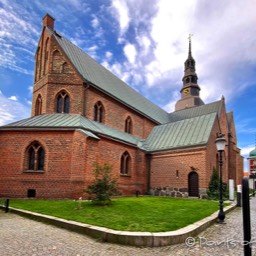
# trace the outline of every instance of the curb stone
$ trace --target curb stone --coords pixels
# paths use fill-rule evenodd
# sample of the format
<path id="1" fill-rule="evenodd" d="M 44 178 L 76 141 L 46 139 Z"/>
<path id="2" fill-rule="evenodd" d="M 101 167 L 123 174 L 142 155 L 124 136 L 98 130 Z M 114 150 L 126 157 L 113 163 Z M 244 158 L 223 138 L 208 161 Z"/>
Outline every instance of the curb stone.
<path id="1" fill-rule="evenodd" d="M 105 242 L 116 243 L 126 245 L 145 247 L 156 247 L 172 245 L 182 243 L 184 243 L 188 237 L 195 237 L 200 233 L 213 224 L 217 222 L 218 211 L 207 217 L 203 219 L 192 224 L 175 231 L 159 232 L 151 233 L 153 232 L 138 232 L 120 231 L 109 229 L 104 227 L 100 227 L 69 220 L 62 219 L 60 218 L 42 214 L 19 209 L 11 207 L 9 207 L 10 212 L 16 214 L 38 221 L 42 222 L 72 231 L 82 234 L 87 235 Z M 236 204 L 233 204 L 224 208 L 225 213 L 229 212 L 236 208 Z M 2 205 L 0 208 L 5 209 Z"/>

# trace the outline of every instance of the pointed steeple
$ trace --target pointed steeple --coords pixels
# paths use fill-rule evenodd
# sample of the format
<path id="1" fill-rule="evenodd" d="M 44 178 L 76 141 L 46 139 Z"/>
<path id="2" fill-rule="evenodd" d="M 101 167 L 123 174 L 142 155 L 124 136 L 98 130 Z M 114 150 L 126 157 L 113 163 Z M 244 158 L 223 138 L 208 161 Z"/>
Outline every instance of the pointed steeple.
<path id="1" fill-rule="evenodd" d="M 189 42 L 189 51 L 188 58 L 192 58 L 193 60 L 192 56 L 191 45 L 191 39 L 193 35 L 194 34 L 189 34 L 189 38 L 188 36 Z"/>
<path id="2" fill-rule="evenodd" d="M 182 81 L 183 81 L 183 85 L 180 92 L 181 94 L 181 99 L 176 103 L 175 110 L 178 110 L 191 107 L 203 105 L 204 103 L 201 99 L 199 95 L 200 88 L 198 84 L 197 85 L 198 78 L 196 72 L 195 66 L 196 62 L 192 56 L 192 45 L 191 40 L 192 34 L 189 34 L 189 38 L 188 36 L 189 42 L 188 57 L 186 60 L 184 64 L 184 75 Z"/>

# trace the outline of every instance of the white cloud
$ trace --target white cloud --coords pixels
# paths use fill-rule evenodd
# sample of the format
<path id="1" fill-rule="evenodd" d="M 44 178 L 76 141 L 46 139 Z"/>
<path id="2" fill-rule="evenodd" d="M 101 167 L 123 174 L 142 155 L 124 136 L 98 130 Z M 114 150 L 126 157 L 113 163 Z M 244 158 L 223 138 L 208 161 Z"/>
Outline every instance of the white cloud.
<path id="1" fill-rule="evenodd" d="M 113 53 L 109 51 L 108 50 L 105 54 L 105 58 L 109 61 L 111 61 L 113 56 Z"/>
<path id="2" fill-rule="evenodd" d="M 147 55 L 149 52 L 151 44 L 151 40 L 147 37 L 149 36 L 143 35 L 142 36 L 137 38 L 137 41 L 140 46 L 142 49 L 142 50 L 141 54 L 143 55 Z"/>
<path id="3" fill-rule="evenodd" d="M 37 44 L 35 37 L 39 37 L 39 31 L 33 26 L 33 22 L 30 21 L 33 20 L 33 15 L 22 16 L 22 9 L 17 8 L 17 10 L 15 6 L 10 6 L 10 4 L 6 2 L 3 2 L 3 8 L 0 9 L 0 66 L 6 68 L 22 73 L 32 75 L 33 71 L 25 67 L 26 61 L 26 57 L 22 58 L 17 58 L 17 54 L 18 55 L 26 56 L 28 53 L 30 56 L 34 56 L 33 46 L 35 48 Z M 23 17 L 27 17 L 26 19 Z"/>
<path id="4" fill-rule="evenodd" d="M 29 117 L 30 115 L 31 110 L 30 107 L 24 105 L 17 100 L 15 96 L 13 96 L 9 98 L 5 97 L 1 91 L 0 92 L 0 103 L 1 101 L 0 110 L 0 125 L 4 125 L 8 123 L 12 122 L 25 118 Z"/>
<path id="5" fill-rule="evenodd" d="M 121 36 L 125 33 L 129 26 L 130 20 L 130 15 L 129 10 L 127 4 L 125 0 L 113 0 L 112 2 L 112 6 L 114 11 L 114 15 L 115 15 L 117 20 L 119 21 L 120 33 Z"/>
<path id="6" fill-rule="evenodd" d="M 137 53 L 135 46 L 132 44 L 129 43 L 125 45 L 123 51 L 124 49 L 124 53 L 126 57 L 131 64 L 134 64 L 136 59 Z"/>
<path id="7" fill-rule="evenodd" d="M 175 110 L 175 106 L 176 102 L 180 99 L 180 92 L 178 90 L 174 90 L 176 91 L 172 92 L 172 96 L 170 102 L 164 106 L 163 105 L 163 109 L 167 111 L 169 113 L 173 112 Z"/>
<path id="8" fill-rule="evenodd" d="M 235 90 L 240 93 L 254 82 L 248 81 L 242 69 L 249 63 L 256 60 L 256 39 L 253 35 L 256 22 L 256 16 L 254 10 L 256 0 L 238 0 L 235 5 L 232 1 L 212 1 L 206 4 L 204 0 L 171 1 L 167 0 L 159 0 L 150 6 L 142 1 L 125 0 L 115 1 L 111 3 L 115 10 L 115 17 L 119 21 L 122 38 L 118 43 L 125 43 L 126 50 L 124 53 L 130 65 L 125 62 L 121 63 L 123 72 L 128 71 L 130 75 L 127 81 L 135 87 L 140 85 L 131 83 L 138 80 L 132 78 L 131 70 L 133 70 L 133 76 L 140 74 L 143 88 L 152 87 L 164 89 L 164 91 L 171 90 L 179 91 L 181 87 L 185 60 L 188 52 L 188 42 L 187 38 L 189 33 L 195 34 L 192 40 L 192 54 L 196 61 L 196 67 L 201 89 L 200 94 L 205 103 L 220 99 L 223 94 L 228 102 L 238 95 L 233 93 L 234 85 L 239 78 L 241 86 Z M 166 101 L 165 105 L 169 105 L 170 100 L 165 93 Z M 132 52 L 132 48 L 127 42 L 134 46 L 137 51 Z M 124 13 L 122 21 L 120 17 L 121 13 Z"/>
<path id="9" fill-rule="evenodd" d="M 19 99 L 15 96 L 11 96 L 7 99 L 14 101 L 17 101 Z"/>
<path id="10" fill-rule="evenodd" d="M 241 148 L 241 154 L 244 156 L 249 156 L 249 153 L 253 150 L 255 149 L 255 145 L 248 145 L 248 146 Z"/>

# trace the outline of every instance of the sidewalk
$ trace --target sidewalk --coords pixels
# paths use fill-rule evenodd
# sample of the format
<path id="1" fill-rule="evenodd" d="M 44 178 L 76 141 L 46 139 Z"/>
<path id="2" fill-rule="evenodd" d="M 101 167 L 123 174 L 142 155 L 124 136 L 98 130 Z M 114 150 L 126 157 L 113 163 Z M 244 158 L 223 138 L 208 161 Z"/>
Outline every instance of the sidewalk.
<path id="1" fill-rule="evenodd" d="M 237 208 L 225 216 L 226 224 L 222 225 L 216 224 L 213 225 L 203 232 L 199 234 L 197 240 L 190 239 L 190 246 L 183 244 L 161 247 L 149 248 L 140 248 L 129 246 L 100 242 L 86 236 L 45 224 L 21 217 L 17 215 L 0 211 L 0 255 L 7 256 L 20 255 L 24 256 L 37 255 L 73 255 L 77 256 L 88 255 L 113 255 L 111 256 L 120 255 L 120 256 L 127 255 L 151 256 L 180 255 L 243 255 L 243 246 L 241 245 L 243 240 L 242 213 L 241 208 Z M 252 239 L 255 237 L 256 242 L 256 232 L 255 228 L 256 222 L 256 198 L 251 198 L 251 221 Z M 252 255 L 256 255 L 256 247 L 253 243 Z"/>

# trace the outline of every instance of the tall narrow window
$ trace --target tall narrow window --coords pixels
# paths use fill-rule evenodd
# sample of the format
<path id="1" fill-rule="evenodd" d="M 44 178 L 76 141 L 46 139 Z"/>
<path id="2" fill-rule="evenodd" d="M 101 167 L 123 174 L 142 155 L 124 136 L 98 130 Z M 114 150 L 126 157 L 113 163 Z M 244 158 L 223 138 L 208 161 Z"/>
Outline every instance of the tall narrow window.
<path id="1" fill-rule="evenodd" d="M 123 153 L 121 157 L 120 170 L 120 174 L 123 175 L 130 175 L 130 171 L 131 161 L 129 153 L 127 151 Z"/>
<path id="2" fill-rule="evenodd" d="M 132 121 L 130 116 L 128 116 L 125 121 L 125 132 L 126 132 L 131 134 L 132 132 Z"/>
<path id="3" fill-rule="evenodd" d="M 34 142 L 29 148 L 27 152 L 28 152 L 28 158 L 27 156 L 28 161 L 28 165 L 27 165 L 29 170 L 36 171 L 43 171 L 44 169 L 45 154 L 44 150 L 41 145 L 37 142 Z"/>
<path id="4" fill-rule="evenodd" d="M 42 114 L 42 99 L 41 95 L 38 95 L 35 106 L 35 115 L 39 115 Z"/>
<path id="5" fill-rule="evenodd" d="M 58 94 L 57 99 L 57 113 L 69 113 L 70 107 L 70 99 L 68 95 L 65 91 L 62 91 Z"/>
<path id="6" fill-rule="evenodd" d="M 96 121 L 102 123 L 103 121 L 103 106 L 101 102 L 97 102 L 94 106 L 94 121 Z"/>

